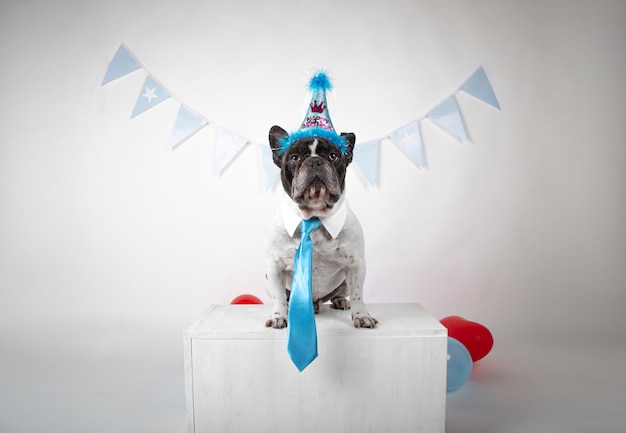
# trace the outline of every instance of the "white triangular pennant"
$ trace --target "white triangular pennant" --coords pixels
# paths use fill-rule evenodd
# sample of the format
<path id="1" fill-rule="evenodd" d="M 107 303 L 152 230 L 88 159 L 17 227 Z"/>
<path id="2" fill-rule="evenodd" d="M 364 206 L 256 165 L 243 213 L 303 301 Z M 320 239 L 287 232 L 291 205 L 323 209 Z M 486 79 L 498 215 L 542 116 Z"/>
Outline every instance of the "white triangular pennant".
<path id="1" fill-rule="evenodd" d="M 148 76 L 145 81 L 143 86 L 140 92 L 135 107 L 130 117 L 133 118 L 138 115 L 171 97 L 171 96 L 152 76 Z"/>
<path id="2" fill-rule="evenodd" d="M 391 133 L 390 137 L 393 143 L 403 151 L 418 167 L 425 168 L 426 166 L 424 151 L 421 136 L 419 121 L 415 120 Z"/>
<path id="3" fill-rule="evenodd" d="M 462 139 L 468 139 L 463 123 L 457 102 L 454 96 L 450 96 L 430 111 L 426 116 L 430 118 L 447 131 Z"/>
<path id="4" fill-rule="evenodd" d="M 225 168 L 239 153 L 248 142 L 246 138 L 238 135 L 231 131 L 217 127 L 216 139 L 215 143 L 216 147 L 216 154 L 214 163 L 214 167 L 219 176 Z"/>
<path id="5" fill-rule="evenodd" d="M 181 104 L 173 130 L 168 143 L 168 148 L 173 149 L 192 135 L 203 127 L 209 122 L 186 106 Z"/>
<path id="6" fill-rule="evenodd" d="M 492 87 L 488 79 L 482 65 L 459 89 L 469 94 L 498 109 L 501 109 Z"/>
<path id="7" fill-rule="evenodd" d="M 111 81 L 128 74 L 142 67 L 132 53 L 128 50 L 124 44 L 121 44 L 115 54 L 113 58 L 109 64 L 101 85 L 104 85 Z"/>
<path id="8" fill-rule="evenodd" d="M 354 148 L 354 152 L 353 159 L 359 169 L 369 183 L 375 188 L 377 183 L 378 161 L 379 146 L 380 140 L 376 139 L 357 144 Z"/>
<path id="9" fill-rule="evenodd" d="M 261 149 L 261 156 L 262 166 L 265 182 L 265 190 L 268 191 L 272 188 L 276 181 L 280 173 L 279 168 L 275 164 L 273 160 L 273 155 L 269 145 L 259 145 Z"/>

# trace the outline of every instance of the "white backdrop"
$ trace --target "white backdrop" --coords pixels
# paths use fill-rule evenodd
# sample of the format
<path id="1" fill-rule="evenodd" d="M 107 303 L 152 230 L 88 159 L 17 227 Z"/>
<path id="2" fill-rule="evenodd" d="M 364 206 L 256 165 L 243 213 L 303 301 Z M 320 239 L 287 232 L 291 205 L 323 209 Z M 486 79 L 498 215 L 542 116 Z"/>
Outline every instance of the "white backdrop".
<path id="1" fill-rule="evenodd" d="M 421 302 L 436 318 L 458 314 L 488 325 L 501 349 L 528 340 L 577 342 L 600 336 L 623 342 L 626 329 L 626 149 L 625 144 L 626 8 L 623 2 L 407 1 L 133 1 L 73 1 L 43 2 L 27 1 L 0 6 L 0 338 L 3 350 L 1 381 L 7 385 L 0 431 L 58 431 L 79 430 L 96 419 L 106 419 L 119 431 L 156 431 L 178 425 L 183 430 L 182 331 L 212 303 L 225 304 L 240 293 L 252 293 L 267 301 L 263 286 L 263 231 L 283 193 L 279 185 L 265 193 L 257 146 L 248 146 L 220 177 L 213 171 L 214 130 L 207 126 L 173 151 L 164 150 L 179 106 L 172 100 L 128 120 L 145 75 L 141 70 L 101 87 L 102 76 L 118 45 L 123 41 L 171 92 L 213 122 L 263 144 L 273 123 L 294 130 L 302 120 L 306 80 L 313 68 L 329 69 L 337 92 L 328 99 L 335 128 L 356 133 L 357 142 L 380 137 L 425 113 L 456 89 L 478 66 L 484 66 L 502 108 L 501 112 L 463 93 L 458 99 L 471 142 L 462 142 L 428 121 L 422 123 L 428 169 L 419 169 L 388 141 L 381 145 L 378 188 L 371 189 L 353 166 L 348 172 L 347 195 L 365 230 L 368 267 L 365 295 L 368 302 Z M 64 416 L 81 400 L 85 389 L 97 390 L 93 406 L 72 417 Z M 26 425 L 22 421 L 34 410 L 40 413 Z M 102 379 L 103 370 L 119 379 Z M 132 391 L 119 389 L 132 382 Z M 110 395 L 132 395 L 125 400 Z"/>

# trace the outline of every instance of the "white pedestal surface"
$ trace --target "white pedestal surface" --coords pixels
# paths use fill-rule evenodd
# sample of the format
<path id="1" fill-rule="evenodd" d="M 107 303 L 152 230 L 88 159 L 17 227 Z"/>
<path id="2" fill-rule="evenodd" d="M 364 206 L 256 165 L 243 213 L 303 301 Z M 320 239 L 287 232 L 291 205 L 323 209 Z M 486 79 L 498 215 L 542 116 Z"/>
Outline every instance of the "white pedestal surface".
<path id="1" fill-rule="evenodd" d="M 368 311 L 381 322 L 376 329 L 356 329 L 352 324 L 349 311 L 337 311 L 324 304 L 316 318 L 318 337 L 318 358 L 301 373 L 292 363 L 286 351 L 286 329 L 266 328 L 264 324 L 270 312 L 270 305 L 235 305 L 213 306 L 184 333 L 186 394 L 189 433 L 235 433 L 360 432 L 407 432 L 444 433 L 446 386 L 447 330 L 418 304 L 369 304 Z"/>

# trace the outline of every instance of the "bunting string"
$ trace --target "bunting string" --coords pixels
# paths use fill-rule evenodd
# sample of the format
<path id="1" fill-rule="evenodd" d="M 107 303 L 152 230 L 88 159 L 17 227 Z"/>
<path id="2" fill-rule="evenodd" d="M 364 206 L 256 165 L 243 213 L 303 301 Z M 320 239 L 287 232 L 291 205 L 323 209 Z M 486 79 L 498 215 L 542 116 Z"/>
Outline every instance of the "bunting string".
<path id="1" fill-rule="evenodd" d="M 272 153 L 268 145 L 256 143 L 233 131 L 220 127 L 181 101 L 152 75 L 129 49 L 122 43 L 111 60 L 105 73 L 101 86 L 141 69 L 145 71 L 147 75 L 130 116 L 131 119 L 170 99 L 179 103 L 179 110 L 166 146 L 172 150 L 206 126 L 211 124 L 215 129 L 215 158 L 213 167 L 218 176 L 229 166 L 245 147 L 252 144 L 260 149 L 259 158 L 265 182 L 265 190 L 270 190 L 277 180 L 279 172 L 273 161 Z M 501 109 L 488 77 L 481 66 L 455 91 L 422 116 L 392 131 L 383 137 L 358 143 L 355 147 L 353 158 L 356 166 L 369 185 L 376 187 L 378 183 L 379 148 L 382 140 L 389 140 L 396 146 L 419 168 L 427 168 L 426 159 L 420 125 L 426 120 L 431 121 L 458 140 L 470 141 L 457 100 L 457 95 L 461 91 L 501 111 Z"/>

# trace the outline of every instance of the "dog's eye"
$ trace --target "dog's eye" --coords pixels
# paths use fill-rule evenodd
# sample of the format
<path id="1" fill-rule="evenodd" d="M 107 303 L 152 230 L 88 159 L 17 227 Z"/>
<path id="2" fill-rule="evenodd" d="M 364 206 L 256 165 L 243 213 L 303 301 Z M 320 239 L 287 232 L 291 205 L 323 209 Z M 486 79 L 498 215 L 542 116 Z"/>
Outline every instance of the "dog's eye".
<path id="1" fill-rule="evenodd" d="M 338 160 L 339 159 L 339 155 L 337 153 L 333 152 L 329 154 L 328 157 L 333 162 Z"/>
<path id="2" fill-rule="evenodd" d="M 296 154 L 292 154 L 290 157 L 290 160 L 293 162 L 298 162 L 300 159 L 300 155 Z"/>

